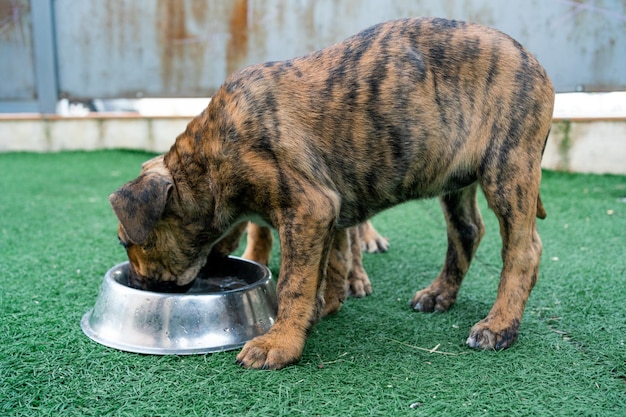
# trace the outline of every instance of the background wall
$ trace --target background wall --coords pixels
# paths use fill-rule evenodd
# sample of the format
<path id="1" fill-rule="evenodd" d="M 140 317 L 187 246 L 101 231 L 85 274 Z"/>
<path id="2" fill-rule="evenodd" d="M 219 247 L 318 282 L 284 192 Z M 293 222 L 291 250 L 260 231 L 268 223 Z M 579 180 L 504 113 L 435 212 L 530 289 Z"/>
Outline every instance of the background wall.
<path id="1" fill-rule="evenodd" d="M 409 16 L 438 16 L 472 21 L 501 29 L 528 47 L 546 67 L 559 92 L 626 90 L 626 0 L 226 0 L 117 0 L 95 1 L 55 0 L 0 0 L 0 112 L 30 111 L 52 113 L 59 98 L 75 100 L 151 97 L 209 97 L 229 73 L 247 64 L 293 57 L 324 47 L 380 21 Z"/>

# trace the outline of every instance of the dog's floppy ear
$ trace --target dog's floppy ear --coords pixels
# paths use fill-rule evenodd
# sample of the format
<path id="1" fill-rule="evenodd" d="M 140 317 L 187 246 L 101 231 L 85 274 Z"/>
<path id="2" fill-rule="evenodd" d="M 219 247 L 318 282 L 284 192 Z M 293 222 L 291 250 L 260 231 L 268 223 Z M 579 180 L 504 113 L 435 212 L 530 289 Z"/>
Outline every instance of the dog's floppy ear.
<path id="1" fill-rule="evenodd" d="M 147 173 L 140 176 L 136 179 L 125 184 L 108 197 L 113 209 L 129 239 L 134 243 L 141 244 L 146 240 L 162 216 L 173 185 L 172 181 L 165 176 L 153 173 Z"/>

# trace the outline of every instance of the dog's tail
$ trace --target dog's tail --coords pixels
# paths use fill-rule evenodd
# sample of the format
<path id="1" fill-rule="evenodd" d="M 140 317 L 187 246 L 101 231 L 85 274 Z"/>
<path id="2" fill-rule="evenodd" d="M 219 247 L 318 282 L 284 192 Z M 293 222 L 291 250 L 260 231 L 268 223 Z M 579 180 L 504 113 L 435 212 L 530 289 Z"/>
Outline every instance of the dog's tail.
<path id="1" fill-rule="evenodd" d="M 537 200 L 537 204 L 536 217 L 543 220 L 547 217 L 547 214 L 541 200 L 540 194 L 538 194 Z M 546 138 L 543 145 L 542 154 L 541 152 L 543 158 L 543 156 L 547 143 L 550 133 L 551 128 L 549 128 L 547 133 Z"/>
<path id="2" fill-rule="evenodd" d="M 543 205 L 540 195 L 538 195 L 537 200 L 537 206 L 536 217 L 540 219 L 545 219 L 547 216 L 547 214 Z"/>

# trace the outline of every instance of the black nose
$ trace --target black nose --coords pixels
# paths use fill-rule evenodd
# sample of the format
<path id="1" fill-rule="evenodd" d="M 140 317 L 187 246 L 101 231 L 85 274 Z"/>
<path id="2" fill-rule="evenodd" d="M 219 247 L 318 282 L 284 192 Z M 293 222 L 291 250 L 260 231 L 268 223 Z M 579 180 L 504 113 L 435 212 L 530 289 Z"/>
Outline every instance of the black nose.
<path id="1" fill-rule="evenodd" d="M 183 293 L 189 290 L 193 284 L 193 282 L 183 286 L 179 286 L 176 282 L 170 281 L 161 281 L 149 277 L 145 277 L 137 273 L 131 264 L 128 271 L 128 283 L 130 287 L 137 289 L 148 291 L 170 293 Z"/>

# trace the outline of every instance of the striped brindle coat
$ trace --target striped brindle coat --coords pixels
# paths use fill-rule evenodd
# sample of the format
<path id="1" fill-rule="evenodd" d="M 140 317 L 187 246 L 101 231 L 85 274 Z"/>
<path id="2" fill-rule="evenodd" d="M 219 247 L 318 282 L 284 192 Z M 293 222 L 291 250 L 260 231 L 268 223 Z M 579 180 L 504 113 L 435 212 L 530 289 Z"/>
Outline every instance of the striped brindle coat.
<path id="1" fill-rule="evenodd" d="M 417 311 L 446 310 L 452 305 L 485 229 L 475 200 L 479 185 L 500 223 L 503 265 L 496 301 L 487 316 L 472 327 L 467 342 L 473 348 L 498 349 L 509 347 L 517 338 L 525 304 L 536 281 L 542 246 L 536 227 L 536 217 L 546 217 L 539 195 L 542 154 L 551 122 L 554 98 L 553 86 L 541 65 L 517 42 L 499 31 L 470 23 L 440 19 L 415 18 L 378 24 L 330 47 L 300 58 L 251 66 L 229 76 L 203 112 L 192 121 L 161 160 L 146 166 L 140 176 L 111 195 L 111 203 L 120 221 L 119 238 L 127 249 L 133 281 L 141 285 L 185 285 L 192 281 L 211 253 L 227 252 L 224 245 L 243 229 L 240 222 L 252 218 L 277 229 L 281 247 L 281 263 L 277 286 L 279 302 L 276 322 L 267 334 L 249 341 L 236 358 L 243 367 L 278 369 L 299 360 L 310 328 L 320 316 L 336 311 L 345 297 L 345 279 L 351 265 L 349 229 L 383 210 L 408 200 L 439 196 L 447 223 L 448 248 L 442 270 L 430 286 L 415 293 L 410 305 Z"/>

